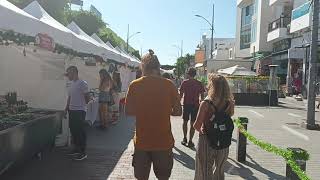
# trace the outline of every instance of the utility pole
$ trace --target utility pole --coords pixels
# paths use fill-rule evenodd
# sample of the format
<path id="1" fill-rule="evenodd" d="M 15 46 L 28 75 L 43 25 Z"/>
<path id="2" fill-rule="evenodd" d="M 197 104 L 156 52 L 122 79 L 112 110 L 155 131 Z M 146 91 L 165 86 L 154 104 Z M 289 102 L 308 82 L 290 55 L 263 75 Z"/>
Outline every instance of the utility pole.
<path id="1" fill-rule="evenodd" d="M 181 58 L 183 55 L 183 39 L 181 42 Z"/>
<path id="2" fill-rule="evenodd" d="M 211 34 L 211 48 L 210 53 L 211 51 L 210 59 L 213 59 L 213 48 L 214 44 L 213 46 L 214 42 L 213 44 L 214 39 L 213 41 L 214 27 L 214 9 L 215 7 L 213 3 L 213 9 L 212 20 L 211 22 L 204 17 L 200 15 L 194 15 L 197 17 L 201 18 L 207 22 L 210 26 Z"/>
<path id="3" fill-rule="evenodd" d="M 127 37 L 127 45 L 126 50 L 128 54 L 129 51 L 129 39 L 130 27 L 128 23 Z"/>
<path id="4" fill-rule="evenodd" d="M 313 0 L 312 9 L 312 16 L 311 37 L 311 41 L 309 67 L 308 88 L 308 102 L 307 121 L 304 125 L 307 129 L 314 130 L 312 129 L 317 129 L 317 125 L 315 123 L 315 96 L 316 76 L 316 65 L 318 54 L 317 56 L 318 50 L 318 37 L 319 17 L 319 0 Z"/>
<path id="5" fill-rule="evenodd" d="M 213 12 L 212 16 L 211 31 L 211 52 L 210 57 L 212 61 L 213 58 L 213 48 L 214 44 L 213 40 L 214 30 L 214 11 L 215 7 L 213 3 Z"/>

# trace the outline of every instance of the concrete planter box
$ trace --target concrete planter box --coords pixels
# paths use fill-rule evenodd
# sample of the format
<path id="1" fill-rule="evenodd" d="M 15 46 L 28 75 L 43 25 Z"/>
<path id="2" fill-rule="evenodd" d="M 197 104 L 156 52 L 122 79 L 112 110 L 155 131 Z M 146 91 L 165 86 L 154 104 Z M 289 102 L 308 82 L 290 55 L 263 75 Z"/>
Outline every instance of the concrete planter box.
<path id="1" fill-rule="evenodd" d="M 0 175 L 10 167 L 16 164 L 32 157 L 46 148 L 54 145 L 56 135 L 58 134 L 61 128 L 61 113 L 51 112 L 41 117 L 18 125 L 0 132 Z"/>
<path id="2" fill-rule="evenodd" d="M 260 93 L 234 93 L 234 98 L 237 106 L 238 105 L 256 106 L 270 106 L 268 105 L 274 106 L 278 105 L 277 102 L 278 102 L 277 97 L 271 96 L 271 99 L 269 95 L 270 94 Z"/>

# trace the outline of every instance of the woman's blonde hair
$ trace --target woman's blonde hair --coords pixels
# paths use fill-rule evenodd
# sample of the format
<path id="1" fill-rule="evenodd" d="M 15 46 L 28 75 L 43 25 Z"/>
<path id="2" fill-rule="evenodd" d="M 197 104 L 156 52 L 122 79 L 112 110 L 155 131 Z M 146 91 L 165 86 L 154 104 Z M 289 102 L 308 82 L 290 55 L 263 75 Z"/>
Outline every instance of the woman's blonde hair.
<path id="1" fill-rule="evenodd" d="M 212 100 L 214 100 L 218 102 L 218 104 L 220 104 L 227 101 L 233 100 L 233 96 L 230 89 L 229 85 L 225 77 L 221 75 L 212 73 L 211 72 L 208 76 L 208 97 Z"/>

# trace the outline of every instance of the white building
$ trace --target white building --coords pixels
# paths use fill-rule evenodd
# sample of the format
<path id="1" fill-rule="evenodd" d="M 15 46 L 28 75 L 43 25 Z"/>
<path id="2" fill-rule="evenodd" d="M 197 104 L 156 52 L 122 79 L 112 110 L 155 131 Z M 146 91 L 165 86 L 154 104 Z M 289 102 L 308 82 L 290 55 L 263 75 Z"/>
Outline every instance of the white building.
<path id="1" fill-rule="evenodd" d="M 257 70 L 257 73 L 268 75 L 268 65 L 273 64 L 278 65 L 277 72 L 282 84 L 287 83 L 287 86 L 291 85 L 293 77 L 303 76 L 303 82 L 306 83 L 308 67 L 308 59 L 310 50 L 309 45 L 311 37 L 310 30 L 311 19 L 310 15 L 310 0 L 237 0 L 237 22 L 236 37 L 235 58 L 252 59 L 256 62 L 255 63 L 253 68 Z"/>
<path id="2" fill-rule="evenodd" d="M 292 0 L 293 2 L 292 18 L 291 19 L 290 32 L 292 35 L 291 44 L 291 48 L 289 51 L 289 64 L 292 64 L 298 61 L 301 65 L 299 70 L 301 69 L 302 73 L 302 77 L 303 89 L 306 90 L 307 81 L 308 77 L 309 59 L 310 55 L 310 47 L 311 35 L 310 26 L 312 23 L 312 14 L 310 6 L 311 1 L 305 0 Z M 318 60 L 317 77 L 319 83 L 320 71 L 320 67 L 319 65 L 320 61 L 318 56 Z M 295 70 L 292 65 L 288 70 L 290 74 L 294 74 Z M 288 76 L 289 82 L 293 77 Z M 303 92 L 304 96 L 306 94 Z"/>
<path id="3" fill-rule="evenodd" d="M 204 59 L 204 68 L 198 61 L 197 67 L 201 73 L 199 74 L 205 74 L 208 72 L 216 72 L 220 69 L 231 67 L 237 65 L 245 66 L 246 67 L 250 69 L 253 61 L 240 59 L 237 60 L 235 57 L 235 38 L 214 38 L 213 41 L 213 47 L 212 60 L 211 57 L 211 38 L 207 38 L 207 36 L 203 34 L 202 39 L 202 40 L 198 47 L 198 51 L 204 51 L 205 56 Z"/>
<path id="4" fill-rule="evenodd" d="M 272 14 L 271 16 L 272 20 L 268 25 L 267 43 L 271 45 L 272 49 L 271 50 L 271 60 L 262 59 L 261 61 L 266 61 L 265 64 L 271 63 L 278 66 L 277 71 L 278 76 L 282 79 L 281 83 L 284 84 L 289 74 L 288 72 L 288 68 L 290 64 L 288 60 L 288 49 L 290 49 L 291 43 L 290 25 L 291 21 L 291 15 L 293 7 L 293 0 L 269 0 L 269 7 L 271 10 Z M 299 67 L 296 64 L 295 67 Z"/>
<path id="5" fill-rule="evenodd" d="M 268 25 L 270 21 L 271 23 L 272 17 L 272 12 L 270 7 L 269 9 L 269 2 L 266 0 L 237 0 L 237 16 L 236 39 L 236 58 L 248 58 L 252 57 L 256 53 L 260 53 L 267 52 L 271 51 L 271 44 L 267 43 L 267 39 L 266 35 L 268 32 Z"/>
<path id="6" fill-rule="evenodd" d="M 214 38 L 213 41 L 213 52 L 217 51 L 219 49 L 219 50 L 224 49 L 230 49 L 234 47 L 235 43 L 235 39 L 233 38 Z M 212 57 L 210 56 L 211 48 L 211 38 L 207 37 L 207 36 L 205 33 L 202 37 L 201 44 L 200 42 L 199 48 L 205 51 L 205 59 L 208 60 Z M 213 54 L 217 54 L 217 52 L 216 53 Z"/>

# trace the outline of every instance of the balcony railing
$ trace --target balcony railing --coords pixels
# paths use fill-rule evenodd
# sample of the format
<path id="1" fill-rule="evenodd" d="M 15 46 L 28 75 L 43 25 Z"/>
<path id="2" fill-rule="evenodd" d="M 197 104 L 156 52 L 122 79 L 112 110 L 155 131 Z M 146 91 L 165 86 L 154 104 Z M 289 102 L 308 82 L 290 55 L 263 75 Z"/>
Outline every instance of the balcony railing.
<path id="1" fill-rule="evenodd" d="M 291 18 L 289 17 L 280 17 L 280 18 L 270 23 L 268 27 L 268 32 L 271 32 L 277 29 L 282 28 L 287 28 L 287 27 L 290 23 L 291 22 Z"/>

